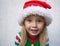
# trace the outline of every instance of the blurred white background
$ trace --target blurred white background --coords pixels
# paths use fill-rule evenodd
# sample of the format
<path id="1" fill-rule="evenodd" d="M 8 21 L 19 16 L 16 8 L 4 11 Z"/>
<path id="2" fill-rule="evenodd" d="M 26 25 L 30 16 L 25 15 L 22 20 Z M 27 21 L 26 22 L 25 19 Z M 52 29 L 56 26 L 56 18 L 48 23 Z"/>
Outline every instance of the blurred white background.
<path id="1" fill-rule="evenodd" d="M 0 0 L 0 46 L 16 46 L 14 44 L 15 38 L 15 34 L 16 36 L 17 32 L 19 32 L 21 27 L 18 25 L 18 18 L 20 14 L 19 13 L 21 12 L 19 12 L 23 4 L 23 2 L 27 1 L 25 0 Z M 60 0 L 45 0 L 52 5 L 51 14 L 53 15 L 53 19 L 52 23 L 48 28 L 49 41 L 49 45 L 52 46 L 60 46 L 60 21 L 59 23 L 60 15 Z"/>

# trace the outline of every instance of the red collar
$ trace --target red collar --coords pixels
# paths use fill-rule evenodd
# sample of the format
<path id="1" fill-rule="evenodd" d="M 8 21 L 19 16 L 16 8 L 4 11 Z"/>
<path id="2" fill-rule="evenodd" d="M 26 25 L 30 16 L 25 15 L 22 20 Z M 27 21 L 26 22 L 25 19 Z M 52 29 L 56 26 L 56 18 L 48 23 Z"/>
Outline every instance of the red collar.
<path id="1" fill-rule="evenodd" d="M 33 44 L 38 40 L 39 36 L 35 37 L 35 38 L 28 36 L 28 37 L 31 41 Z"/>

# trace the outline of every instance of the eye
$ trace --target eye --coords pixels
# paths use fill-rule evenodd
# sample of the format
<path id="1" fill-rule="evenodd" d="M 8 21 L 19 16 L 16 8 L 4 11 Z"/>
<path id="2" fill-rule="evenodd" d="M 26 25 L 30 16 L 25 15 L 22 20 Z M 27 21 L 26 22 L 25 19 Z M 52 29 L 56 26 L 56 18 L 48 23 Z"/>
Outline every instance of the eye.
<path id="1" fill-rule="evenodd" d="M 42 20 L 37 20 L 37 22 L 42 22 Z"/>
<path id="2" fill-rule="evenodd" d="M 28 23 L 29 22 L 33 21 L 31 19 L 27 19 Z"/>

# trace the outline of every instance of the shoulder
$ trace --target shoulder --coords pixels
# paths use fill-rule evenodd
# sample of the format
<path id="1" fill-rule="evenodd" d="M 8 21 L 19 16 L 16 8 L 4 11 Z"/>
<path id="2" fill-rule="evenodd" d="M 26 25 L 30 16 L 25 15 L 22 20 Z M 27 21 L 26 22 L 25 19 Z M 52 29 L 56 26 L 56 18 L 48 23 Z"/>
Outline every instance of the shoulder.
<path id="1" fill-rule="evenodd" d="M 21 41 L 21 32 L 18 32 L 15 37 L 15 45 L 18 46 L 19 46 L 19 45 Z"/>

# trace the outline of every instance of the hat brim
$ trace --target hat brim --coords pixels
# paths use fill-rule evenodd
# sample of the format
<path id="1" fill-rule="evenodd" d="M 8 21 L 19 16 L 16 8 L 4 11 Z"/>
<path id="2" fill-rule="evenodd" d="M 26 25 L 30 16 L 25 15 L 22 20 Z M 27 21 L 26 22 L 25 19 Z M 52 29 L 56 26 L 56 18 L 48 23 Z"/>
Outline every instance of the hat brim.
<path id="1" fill-rule="evenodd" d="M 26 8 L 22 10 L 21 11 L 21 12 L 19 20 L 19 24 L 22 25 L 22 22 L 25 18 L 26 17 L 30 15 L 31 14 L 37 14 L 44 17 L 46 21 L 47 27 L 52 21 L 52 17 L 48 9 L 42 8 L 44 7 L 35 6 L 31 6 Z"/>

